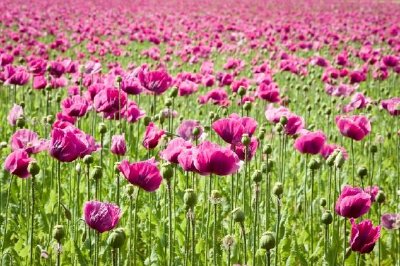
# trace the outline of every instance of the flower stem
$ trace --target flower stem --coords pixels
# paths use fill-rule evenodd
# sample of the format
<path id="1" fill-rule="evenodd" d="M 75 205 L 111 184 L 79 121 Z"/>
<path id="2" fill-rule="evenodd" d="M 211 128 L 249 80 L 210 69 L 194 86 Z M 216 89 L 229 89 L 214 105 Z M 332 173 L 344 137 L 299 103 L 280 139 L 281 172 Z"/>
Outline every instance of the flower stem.
<path id="1" fill-rule="evenodd" d="M 31 222 L 30 241 L 30 265 L 34 265 L 34 260 L 33 251 L 34 241 L 33 237 L 34 231 L 34 220 L 35 202 L 34 192 L 35 184 L 35 177 L 36 176 L 32 175 L 31 184 Z"/>
<path id="2" fill-rule="evenodd" d="M 256 182 L 254 191 L 255 195 L 255 202 L 254 221 L 253 240 L 253 248 L 252 261 L 252 265 L 255 266 L 256 264 L 256 258 L 257 244 L 256 244 L 258 237 L 257 238 L 258 220 L 258 214 L 259 188 L 259 184 L 257 183 Z"/>
<path id="3" fill-rule="evenodd" d="M 280 207 L 281 209 L 280 203 L 280 199 L 281 198 L 277 197 L 277 215 L 276 232 L 276 244 L 275 261 L 275 266 L 279 265 L 278 264 L 279 254 L 279 248 L 278 250 L 279 244 L 279 236 L 280 218 Z"/>
<path id="4" fill-rule="evenodd" d="M 244 257 L 244 265 L 247 265 L 247 255 L 246 238 L 246 234 L 245 229 L 243 221 L 240 225 L 241 229 L 241 232 L 243 237 L 243 241 Z"/>
<path id="5" fill-rule="evenodd" d="M 173 248 L 172 233 L 173 229 L 172 220 L 172 194 L 170 181 L 167 181 L 168 199 L 168 208 L 169 208 L 168 212 L 169 218 L 169 242 L 168 240 L 169 248 L 169 263 L 168 265 L 172 266 L 173 256 L 173 251 L 172 246 Z"/>

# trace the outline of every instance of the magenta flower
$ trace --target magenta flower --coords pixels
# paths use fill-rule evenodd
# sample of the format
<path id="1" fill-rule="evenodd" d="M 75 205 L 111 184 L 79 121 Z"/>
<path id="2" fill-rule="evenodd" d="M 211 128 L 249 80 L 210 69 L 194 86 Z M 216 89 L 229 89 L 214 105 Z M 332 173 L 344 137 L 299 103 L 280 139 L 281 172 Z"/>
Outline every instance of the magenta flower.
<path id="1" fill-rule="evenodd" d="M 382 100 L 381 103 L 382 107 L 389 112 L 389 114 L 393 116 L 397 116 L 400 115 L 400 99 L 399 97 L 395 97 L 395 98 L 388 99 L 386 100 Z"/>
<path id="2" fill-rule="evenodd" d="M 354 218 L 350 220 L 352 227 L 351 226 L 350 244 L 351 250 L 361 253 L 361 254 L 370 253 L 373 249 L 380 236 L 381 227 L 379 226 L 374 227 L 371 220 L 365 220 L 356 225 Z"/>
<path id="3" fill-rule="evenodd" d="M 158 144 L 161 138 L 165 135 L 165 131 L 163 130 L 159 130 L 157 126 L 152 122 L 146 127 L 146 129 L 145 136 L 142 145 L 147 149 L 154 149 Z"/>
<path id="4" fill-rule="evenodd" d="M 239 158 L 233 151 L 228 148 L 221 147 L 216 144 L 206 141 L 198 146 L 193 152 L 193 157 L 194 165 L 199 173 L 202 175 L 206 175 L 213 174 L 221 176 L 229 175 L 236 172 L 239 168 Z"/>
<path id="5" fill-rule="evenodd" d="M 198 172 L 194 164 L 194 159 L 193 154 L 196 148 L 194 147 L 192 148 L 186 149 L 184 150 L 179 154 L 177 159 L 179 164 L 182 168 L 185 171 Z"/>
<path id="6" fill-rule="evenodd" d="M 280 101 L 280 94 L 279 89 L 275 83 L 265 84 L 267 83 L 261 83 L 257 91 L 257 96 L 262 99 L 272 103 L 276 103 Z"/>
<path id="7" fill-rule="evenodd" d="M 395 229 L 399 229 L 400 227 L 400 214 L 388 214 L 390 213 L 382 215 L 381 219 L 381 223 L 383 227 L 390 230 Z"/>
<path id="8" fill-rule="evenodd" d="M 363 190 L 371 196 L 371 200 L 372 204 L 374 201 L 375 203 L 376 197 L 379 191 L 379 187 L 377 186 L 373 186 L 371 187 L 369 186 L 367 187 Z"/>
<path id="9" fill-rule="evenodd" d="M 126 93 L 115 88 L 106 88 L 99 91 L 96 95 L 93 100 L 93 106 L 97 112 L 102 112 L 106 118 L 119 118 L 119 111 L 125 109 L 124 107 L 127 102 L 127 97 Z"/>
<path id="10" fill-rule="evenodd" d="M 182 138 L 178 138 L 172 139 L 168 144 L 165 150 L 161 151 L 160 153 L 160 157 L 165 160 L 171 163 L 178 163 L 178 157 L 184 150 L 188 149 L 192 146 L 190 142 L 186 141 Z"/>
<path id="11" fill-rule="evenodd" d="M 257 127 L 257 122 L 253 118 L 247 117 L 242 118 L 236 114 L 232 114 L 227 118 L 223 118 L 215 121 L 212 125 L 213 130 L 226 142 L 230 144 L 235 144 L 241 142 L 242 134 L 247 134 L 251 137 L 254 133 Z"/>
<path id="12" fill-rule="evenodd" d="M 49 154 L 53 157 L 62 162 L 71 162 L 80 157 L 83 157 L 97 150 L 97 145 L 96 145 L 92 136 L 86 134 L 68 123 L 64 128 L 60 128 L 56 127 L 52 129 L 51 134 L 51 138 L 49 146 Z"/>
<path id="13" fill-rule="evenodd" d="M 166 71 L 162 70 L 158 70 L 154 71 L 140 71 L 138 76 L 141 84 L 145 89 L 158 95 L 163 93 L 167 90 L 168 90 L 171 85 L 172 81 L 172 79 Z"/>
<path id="14" fill-rule="evenodd" d="M 143 89 L 139 79 L 138 79 L 136 71 L 131 73 L 127 74 L 122 77 L 122 80 L 120 85 L 122 90 L 128 94 L 133 95 L 137 95 L 141 93 Z"/>
<path id="15" fill-rule="evenodd" d="M 336 144 L 331 144 L 325 143 L 325 144 L 321 150 L 320 153 L 323 158 L 326 159 L 336 150 L 340 150 L 342 153 L 342 154 L 345 159 L 348 159 L 348 154 L 345 148 Z"/>
<path id="16" fill-rule="evenodd" d="M 337 127 L 342 135 L 350 138 L 354 140 L 358 141 L 362 140 L 365 136 L 369 134 L 371 130 L 371 126 L 370 122 L 366 117 L 359 115 L 356 115 L 352 116 L 337 116 L 335 120 L 336 120 L 336 123 Z"/>
<path id="17" fill-rule="evenodd" d="M 370 210 L 371 204 L 371 196 L 360 188 L 356 187 L 352 187 L 347 185 L 343 188 L 339 197 L 336 203 L 335 209 L 336 213 L 344 217 L 349 218 L 358 218 L 365 214 Z"/>
<path id="18" fill-rule="evenodd" d="M 269 104 L 266 109 L 265 111 L 265 115 L 268 121 L 274 124 L 278 123 L 280 120 L 282 116 L 290 117 L 292 114 L 286 107 L 280 106 L 277 108 L 274 107 L 273 104 Z"/>
<path id="19" fill-rule="evenodd" d="M 127 160 L 123 160 L 118 167 L 119 171 L 124 175 L 128 182 L 145 190 L 145 191 L 152 192 L 158 189 L 162 181 L 162 177 L 154 159 L 154 158 L 144 161 L 137 162 L 130 164 Z"/>
<path id="20" fill-rule="evenodd" d="M 28 169 L 29 164 L 35 159 L 30 158 L 28 153 L 24 150 L 19 149 L 21 150 L 16 150 L 9 154 L 5 160 L 4 165 L 4 169 L 9 172 L 9 173 L 17 176 L 21 178 L 26 178 L 30 176 Z"/>
<path id="21" fill-rule="evenodd" d="M 391 55 L 386 55 L 388 56 L 384 56 L 382 59 L 383 64 L 388 67 L 393 67 L 393 68 L 397 66 L 399 63 L 399 58 L 398 60 L 395 56 Z"/>
<path id="22" fill-rule="evenodd" d="M 126 107 L 122 109 L 122 116 L 130 123 L 134 123 L 136 122 L 140 119 L 145 116 L 145 111 L 141 110 L 137 104 L 133 101 L 128 100 L 127 106 Z"/>
<path id="23" fill-rule="evenodd" d="M 47 141 L 43 139 L 39 139 L 38 134 L 28 129 L 20 129 L 15 132 L 11 138 L 11 149 L 14 151 L 19 149 L 23 149 L 24 150 L 29 154 L 35 154 L 47 149 Z"/>
<path id="24" fill-rule="evenodd" d="M 62 62 L 55 61 L 51 61 L 49 66 L 48 69 L 50 75 L 56 78 L 60 78 L 66 71 L 64 64 L 62 64 Z"/>
<path id="25" fill-rule="evenodd" d="M 370 102 L 370 99 L 366 97 L 361 93 L 355 93 L 351 99 L 350 103 L 345 106 L 344 105 L 343 111 L 347 113 L 350 112 L 351 112 L 357 109 L 361 109 L 367 107 L 367 106 Z"/>
<path id="26" fill-rule="evenodd" d="M 16 67 L 18 68 L 13 69 L 13 71 L 8 74 L 12 74 L 13 75 L 9 75 L 7 79 L 5 80 L 4 84 L 6 84 L 22 86 L 28 83 L 30 76 L 26 69 L 21 67 Z M 9 65 L 5 66 L 8 67 Z"/>
<path id="27" fill-rule="evenodd" d="M 33 88 L 37 90 L 40 90 L 46 88 L 47 82 L 47 81 L 44 76 L 45 75 L 37 75 L 39 76 L 34 76 L 33 79 Z"/>
<path id="28" fill-rule="evenodd" d="M 326 137 L 321 131 L 311 132 L 307 131 L 302 135 L 300 136 L 295 140 L 294 147 L 297 150 L 301 153 L 306 154 L 312 154 L 314 155 L 319 153 L 323 147 L 325 143 L 326 139 Z"/>
<path id="29" fill-rule="evenodd" d="M 231 146 L 231 150 L 234 151 L 240 160 L 245 161 L 245 160 L 250 161 L 254 156 L 257 150 L 259 144 L 257 139 L 254 137 L 252 137 L 250 143 L 246 150 L 246 146 L 239 142 L 240 143 L 232 144 Z"/>
<path id="30" fill-rule="evenodd" d="M 102 68 L 101 64 L 98 62 L 96 62 L 90 61 L 86 63 L 84 69 L 84 73 L 88 75 L 93 75 L 98 73 L 101 72 L 101 68 Z"/>
<path id="31" fill-rule="evenodd" d="M 61 103 L 61 108 L 63 112 L 64 113 L 70 116 L 75 117 L 81 117 L 85 115 L 89 106 L 89 104 L 85 98 L 79 95 L 74 95 L 74 96 L 64 99 Z"/>
<path id="32" fill-rule="evenodd" d="M 195 140 L 199 138 L 202 134 L 204 130 L 203 128 L 198 121 L 194 120 L 183 120 L 177 130 L 177 134 L 182 138 L 185 140 Z M 199 133 L 196 137 L 193 133 L 194 128 L 198 128 L 199 132 Z"/>
<path id="33" fill-rule="evenodd" d="M 284 127 L 284 130 L 287 135 L 292 136 L 298 134 L 303 128 L 304 130 L 304 124 L 305 126 L 304 120 L 302 117 L 295 115 L 290 115 L 287 120 L 287 122 Z"/>
<path id="34" fill-rule="evenodd" d="M 20 106 L 14 103 L 14 104 L 7 117 L 8 122 L 11 126 L 15 126 L 18 119 L 22 118 L 24 114 L 23 108 Z"/>
<path id="35" fill-rule="evenodd" d="M 84 213 L 84 217 L 85 221 L 89 227 L 101 233 L 114 229 L 117 225 L 121 217 L 121 212 L 120 208 L 116 205 L 109 203 L 105 203 L 97 201 L 90 201 L 85 203 L 83 211 Z"/>
<path id="36" fill-rule="evenodd" d="M 111 149 L 110 149 L 113 154 L 120 156 L 124 156 L 126 152 L 126 144 L 124 135 L 113 135 L 112 138 Z"/>

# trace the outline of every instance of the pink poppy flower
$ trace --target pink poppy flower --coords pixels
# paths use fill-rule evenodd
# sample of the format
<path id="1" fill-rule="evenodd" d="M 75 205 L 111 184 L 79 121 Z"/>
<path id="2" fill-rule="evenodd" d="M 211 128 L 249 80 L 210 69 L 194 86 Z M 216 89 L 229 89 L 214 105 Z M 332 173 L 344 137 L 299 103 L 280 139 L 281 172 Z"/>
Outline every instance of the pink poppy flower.
<path id="1" fill-rule="evenodd" d="M 121 217 L 121 212 L 120 208 L 116 205 L 109 203 L 105 203 L 97 201 L 90 201 L 85 203 L 83 211 L 84 213 L 84 217 L 85 221 L 89 227 L 101 233 L 114 229 L 117 225 Z"/>
<path id="2" fill-rule="evenodd" d="M 85 115 L 89 106 L 89 104 L 86 99 L 79 95 L 75 95 L 67 98 L 61 101 L 61 108 L 63 112 L 64 113 L 70 116 L 75 117 L 81 117 Z"/>
<path id="3" fill-rule="evenodd" d="M 229 175 L 236 172 L 239 168 L 239 158 L 233 151 L 228 148 L 224 148 L 217 145 L 211 142 L 205 141 L 198 146 L 193 152 L 193 157 L 194 165 L 199 173 L 202 175 L 206 175 L 213 174 L 221 176 Z"/>
<path id="4" fill-rule="evenodd" d="M 376 243 L 380 237 L 381 226 L 374 227 L 371 220 L 365 220 L 357 224 L 353 218 L 350 220 L 352 227 L 351 226 L 350 244 L 351 250 L 358 252 L 362 254 L 369 253 L 373 250 Z"/>
<path id="5" fill-rule="evenodd" d="M 356 115 L 352 116 L 337 116 L 335 119 L 337 127 L 342 135 L 350 138 L 354 140 L 358 141 L 362 140 L 365 136 L 369 134 L 371 130 L 371 125 L 369 121 L 366 117 L 359 115 Z"/>
<path id="6" fill-rule="evenodd" d="M 152 122 L 146 127 L 146 129 L 145 136 L 142 145 L 147 149 L 154 149 L 158 144 L 161 138 L 165 135 L 165 131 L 163 130 L 159 130 L 157 126 Z"/>
<path id="7" fill-rule="evenodd" d="M 172 79 L 166 71 L 162 70 L 157 70 L 155 71 L 141 71 L 138 76 L 141 84 L 145 89 L 158 95 L 162 94 L 163 93 L 167 90 L 168 90 L 171 85 L 172 81 Z"/>
<path id="8" fill-rule="evenodd" d="M 182 121 L 177 130 L 177 134 L 182 138 L 185 140 L 195 140 L 199 138 L 202 134 L 204 130 L 203 128 L 198 121 L 194 120 L 185 120 L 183 121 Z M 192 131 L 196 128 L 198 128 L 199 132 L 199 134 L 195 136 Z"/>
<path id="9" fill-rule="evenodd" d="M 371 196 L 360 188 L 356 187 L 352 187 L 347 185 L 343 188 L 339 197 L 336 202 L 335 209 L 336 213 L 342 217 L 351 218 L 358 218 L 365 214 L 370 210 L 371 204 Z"/>
<path id="10" fill-rule="evenodd" d="M 138 105 L 133 101 L 128 100 L 127 107 L 126 107 L 122 109 L 122 116 L 130 123 L 134 123 L 145 116 L 145 111 L 140 109 Z"/>
<path id="11" fill-rule="evenodd" d="M 293 147 L 301 153 L 306 154 L 318 154 L 321 150 L 324 145 L 326 140 L 326 136 L 320 131 L 313 132 L 309 132 L 307 131 L 296 139 Z"/>
<path id="12" fill-rule="evenodd" d="M 381 218 L 381 223 L 383 227 L 390 230 L 395 229 L 399 229 L 400 227 L 400 214 L 383 214 Z"/>
<path id="13" fill-rule="evenodd" d="M 18 119 L 22 118 L 24 114 L 23 108 L 20 106 L 16 104 L 14 104 L 7 117 L 8 122 L 11 126 L 15 126 Z"/>
<path id="14" fill-rule="evenodd" d="M 130 164 L 127 160 L 123 160 L 118 167 L 119 170 L 130 183 L 143 189 L 148 192 L 152 192 L 158 189 L 162 181 L 162 177 L 154 159 L 154 158 L 144 161 L 137 162 Z"/>
<path id="15" fill-rule="evenodd" d="M 126 143 L 124 135 L 114 135 L 113 137 L 112 135 L 111 147 L 110 149 L 113 154 L 120 156 L 124 156 L 126 152 Z"/>
<path id="16" fill-rule="evenodd" d="M 395 116 L 396 116 L 400 115 L 400 98 L 398 97 L 397 97 L 381 101 L 381 105 L 384 109 L 388 111 L 390 115 Z"/>
<path id="17" fill-rule="evenodd" d="M 180 153 L 187 149 L 191 148 L 191 146 L 192 146 L 190 142 L 186 141 L 182 138 L 175 138 L 170 141 L 167 146 L 166 149 L 160 152 L 160 157 L 165 160 L 171 163 L 178 163 L 178 157 Z"/>
<path id="18" fill-rule="evenodd" d="M 20 129 L 15 132 L 11 138 L 11 149 L 14 151 L 19 149 L 23 149 L 24 150 L 29 154 L 35 154 L 47 149 L 47 141 L 43 139 L 39 139 L 38 134 L 28 129 Z"/>
<path id="19" fill-rule="evenodd" d="M 253 158 L 256 153 L 259 143 L 257 139 L 254 137 L 252 137 L 250 141 L 250 143 L 246 150 L 246 146 L 241 143 L 231 144 L 231 150 L 234 151 L 239 158 L 240 160 L 245 161 L 245 160 L 249 161 Z"/>
<path id="20" fill-rule="evenodd" d="M 9 172 L 9 173 L 17 176 L 21 178 L 26 178 L 30 176 L 28 169 L 29 164 L 35 160 L 31 158 L 30 158 L 28 153 L 24 150 L 19 149 L 14 151 L 10 154 L 9 154 L 5 160 L 4 165 L 4 169 Z"/>

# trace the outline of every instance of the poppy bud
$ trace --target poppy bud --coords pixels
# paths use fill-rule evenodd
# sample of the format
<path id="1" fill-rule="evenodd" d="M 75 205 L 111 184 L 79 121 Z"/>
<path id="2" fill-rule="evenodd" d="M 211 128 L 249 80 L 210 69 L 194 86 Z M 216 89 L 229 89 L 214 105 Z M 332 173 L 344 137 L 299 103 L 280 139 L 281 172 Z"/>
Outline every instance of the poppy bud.
<path id="1" fill-rule="evenodd" d="M 363 167 L 359 167 L 357 170 L 357 175 L 361 178 L 363 178 L 367 176 L 368 172 L 366 167 L 362 166 Z"/>
<path id="2" fill-rule="evenodd" d="M 126 239 L 126 235 L 123 229 L 121 228 L 117 228 L 110 234 L 108 239 L 107 242 L 109 246 L 115 249 L 120 248 L 124 243 Z"/>
<path id="3" fill-rule="evenodd" d="M 372 144 L 370 147 L 370 152 L 374 154 L 375 153 L 376 153 L 378 149 L 377 146 L 378 145 Z"/>
<path id="4" fill-rule="evenodd" d="M 143 119 L 144 126 L 148 126 L 150 124 L 151 120 L 152 119 L 148 116 L 145 116 Z"/>
<path id="5" fill-rule="evenodd" d="M 116 78 L 116 82 L 120 83 L 121 81 L 122 83 L 122 77 L 121 76 L 117 76 Z"/>
<path id="6" fill-rule="evenodd" d="M 237 208 L 232 211 L 233 217 L 234 222 L 241 223 L 243 223 L 245 219 L 245 215 L 242 209 L 238 207 L 239 208 Z"/>
<path id="7" fill-rule="evenodd" d="M 171 182 L 170 181 L 173 176 L 173 170 L 171 166 L 171 165 L 167 164 L 169 165 L 164 165 L 162 168 L 162 175 L 165 180 L 167 180 L 167 182 Z"/>
<path id="8" fill-rule="evenodd" d="M 168 95 L 172 98 L 175 98 L 178 94 L 178 88 L 174 87 L 170 90 L 170 94 Z"/>
<path id="9" fill-rule="evenodd" d="M 52 115 L 48 115 L 46 118 L 46 122 L 49 124 L 52 124 L 54 121 L 54 117 Z"/>
<path id="10" fill-rule="evenodd" d="M 238 90 L 238 92 L 237 92 L 240 97 L 241 95 L 241 97 L 245 95 L 246 93 L 246 89 L 245 89 L 242 87 L 241 86 Z"/>
<path id="11" fill-rule="evenodd" d="M 167 107 L 171 107 L 172 105 L 172 99 L 168 98 L 165 102 L 165 106 Z"/>
<path id="12" fill-rule="evenodd" d="M 197 196 L 193 189 L 186 189 L 184 196 L 184 202 L 187 209 L 191 209 L 196 205 L 197 201 Z"/>
<path id="13" fill-rule="evenodd" d="M 335 159 L 334 165 L 338 168 L 341 168 L 343 165 L 345 161 L 345 159 L 341 151 L 337 154 L 337 155 Z"/>
<path id="14" fill-rule="evenodd" d="M 244 110 L 246 111 L 250 111 L 252 107 L 252 103 L 248 101 L 246 101 L 243 106 Z"/>
<path id="15" fill-rule="evenodd" d="M 260 170 L 256 170 L 252 175 L 252 178 L 255 183 L 257 183 L 261 182 L 262 178 L 262 174 Z"/>
<path id="16" fill-rule="evenodd" d="M 116 162 L 114 165 L 114 172 L 117 174 L 120 172 L 118 167 L 120 163 L 121 162 Z"/>
<path id="17" fill-rule="evenodd" d="M 248 146 L 250 144 L 251 140 L 248 134 L 243 134 L 242 137 L 241 141 L 243 145 Z"/>
<path id="18" fill-rule="evenodd" d="M 79 163 L 77 163 L 75 169 L 75 170 L 79 175 L 81 172 L 81 164 Z"/>
<path id="19" fill-rule="evenodd" d="M 322 215 L 321 219 L 322 223 L 328 225 L 332 223 L 333 219 L 331 212 L 327 210 L 328 211 L 325 211 Z"/>
<path id="20" fill-rule="evenodd" d="M 98 127 L 99 133 L 103 135 L 104 134 L 107 132 L 107 128 L 105 124 L 104 123 L 100 123 Z"/>
<path id="21" fill-rule="evenodd" d="M 99 166 L 94 166 L 94 167 L 91 172 L 91 178 L 96 179 L 94 180 L 98 180 L 102 178 L 102 168 Z"/>
<path id="22" fill-rule="evenodd" d="M 263 149 L 263 153 L 268 154 L 268 155 L 272 153 L 272 146 L 270 144 L 266 144 L 268 145 L 265 145 Z"/>
<path id="23" fill-rule="evenodd" d="M 17 119 L 16 122 L 17 127 L 22 128 L 25 126 L 26 122 L 24 117 L 21 117 Z"/>
<path id="24" fill-rule="evenodd" d="M 288 121 L 288 118 L 285 116 L 281 116 L 280 119 L 279 123 L 283 124 L 281 125 L 286 125 Z"/>
<path id="25" fill-rule="evenodd" d="M 281 133 L 284 129 L 283 125 L 281 123 L 277 123 L 275 127 L 275 130 L 279 133 Z"/>
<path id="26" fill-rule="evenodd" d="M 40 168 L 37 162 L 35 161 L 33 161 L 29 163 L 28 168 L 29 173 L 33 176 L 35 176 L 40 172 Z"/>
<path id="27" fill-rule="evenodd" d="M 125 185 L 125 191 L 128 196 L 131 197 L 133 196 L 135 188 L 134 185 L 130 184 L 129 183 L 126 187 Z"/>
<path id="28" fill-rule="evenodd" d="M 0 150 L 6 148 L 7 146 L 7 142 L 4 142 L 4 141 L 0 143 Z"/>
<path id="29" fill-rule="evenodd" d="M 55 225 L 53 231 L 53 238 L 59 243 L 60 243 L 62 239 L 63 239 L 65 235 L 65 231 L 63 225 Z"/>
<path id="30" fill-rule="evenodd" d="M 269 250 L 275 247 L 276 241 L 275 242 L 275 237 L 274 233 L 270 232 L 264 232 L 260 240 L 260 245 L 262 249 Z"/>
<path id="31" fill-rule="evenodd" d="M 201 132 L 200 128 L 199 127 L 195 127 L 192 132 L 193 136 L 197 137 Z"/>
<path id="32" fill-rule="evenodd" d="M 321 198 L 320 201 L 320 205 L 321 207 L 325 207 L 327 203 L 327 202 L 325 198 Z"/>
<path id="33" fill-rule="evenodd" d="M 308 165 L 309 169 L 314 170 L 316 170 L 320 168 L 320 161 L 318 159 L 314 158 L 312 158 Z"/>
<path id="34" fill-rule="evenodd" d="M 339 152 L 334 151 L 334 152 L 331 153 L 333 154 L 330 154 L 326 161 L 327 165 L 331 167 L 332 166 L 334 165 L 335 160 L 338 153 Z"/>
<path id="35" fill-rule="evenodd" d="M 85 155 L 83 158 L 83 162 L 87 165 L 89 165 L 93 163 L 94 161 L 93 157 L 90 155 Z"/>
<path id="36" fill-rule="evenodd" d="M 273 188 L 273 194 L 277 196 L 278 197 L 280 197 L 283 193 L 283 184 L 279 182 L 275 183 L 275 184 Z"/>
<path id="37" fill-rule="evenodd" d="M 380 204 L 384 203 L 386 199 L 386 197 L 383 191 L 379 190 L 378 194 L 376 196 L 376 201 Z"/>

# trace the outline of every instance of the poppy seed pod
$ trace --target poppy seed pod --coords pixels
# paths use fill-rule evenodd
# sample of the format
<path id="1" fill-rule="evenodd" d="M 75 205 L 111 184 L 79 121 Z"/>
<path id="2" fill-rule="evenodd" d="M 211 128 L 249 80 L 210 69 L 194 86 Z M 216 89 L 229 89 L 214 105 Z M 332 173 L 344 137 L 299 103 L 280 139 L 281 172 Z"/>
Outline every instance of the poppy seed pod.
<path id="1" fill-rule="evenodd" d="M 122 77 L 121 76 L 117 76 L 116 78 L 116 82 L 120 83 L 121 81 L 122 83 Z"/>
<path id="2" fill-rule="evenodd" d="M 269 250 L 274 248 L 276 244 L 275 237 L 274 233 L 270 232 L 265 232 L 261 237 L 260 242 L 260 246 L 261 248 L 266 250 L 269 251 Z"/>
<path id="3" fill-rule="evenodd" d="M 281 133 L 284 129 L 283 125 L 281 123 L 277 123 L 275 126 L 275 128 L 276 132 Z"/>
<path id="4" fill-rule="evenodd" d="M 250 111 L 252 107 L 252 103 L 248 101 L 244 103 L 243 107 L 245 111 Z"/>
<path id="5" fill-rule="evenodd" d="M 81 173 L 81 164 L 79 163 L 77 163 L 75 167 L 75 171 L 79 174 Z"/>
<path id="6" fill-rule="evenodd" d="M 87 165 L 89 165 L 93 163 L 94 161 L 93 157 L 90 155 L 85 155 L 83 158 L 83 162 Z"/>
<path id="7" fill-rule="evenodd" d="M 29 163 L 28 168 L 29 173 L 33 176 L 35 176 L 40 172 L 40 168 L 37 162 L 35 161 L 33 161 Z"/>
<path id="8" fill-rule="evenodd" d="M 129 184 L 125 186 L 125 191 L 128 196 L 131 197 L 133 196 L 135 189 L 134 185 L 130 184 Z"/>
<path id="9" fill-rule="evenodd" d="M 263 153 L 268 154 L 268 155 L 272 153 L 272 146 L 270 144 L 266 144 L 268 145 L 265 145 L 263 149 Z"/>
<path id="10" fill-rule="evenodd" d="M 170 91 L 169 97 L 170 96 L 172 98 L 173 98 L 177 97 L 178 93 L 178 88 L 177 87 L 173 87 Z"/>
<path id="11" fill-rule="evenodd" d="M 245 89 L 242 87 L 241 86 L 238 90 L 238 95 L 242 97 L 243 96 L 246 94 L 246 89 Z"/>
<path id="12" fill-rule="evenodd" d="M 198 137 L 201 132 L 200 128 L 198 127 L 194 127 L 192 131 L 193 136 Z"/>
<path id="13" fill-rule="evenodd" d="M 376 196 L 376 201 L 380 204 L 384 203 L 386 199 L 386 196 L 384 192 L 380 190 Z"/>
<path id="14" fill-rule="evenodd" d="M 121 228 L 117 228 L 110 234 L 108 239 L 107 242 L 110 247 L 115 248 L 120 248 L 124 243 L 126 239 L 126 235 L 124 230 Z"/>
<path id="15" fill-rule="evenodd" d="M 321 207 L 325 207 L 327 203 L 327 202 L 325 198 L 321 198 L 320 201 L 320 205 Z"/>
<path id="16" fill-rule="evenodd" d="M 262 174 L 260 170 L 256 170 L 252 175 L 252 178 L 255 183 L 258 183 L 262 181 Z"/>
<path id="17" fill-rule="evenodd" d="M 279 124 L 280 122 L 283 126 L 287 124 L 288 120 L 288 118 L 287 117 L 283 115 L 283 116 L 280 117 Z"/>
<path id="18" fill-rule="evenodd" d="M 211 193 L 210 200 L 212 204 L 216 204 L 220 203 L 222 197 L 222 193 L 221 195 L 220 191 L 216 190 L 212 190 Z"/>
<path id="19" fill-rule="evenodd" d="M 60 243 L 62 239 L 63 239 L 65 235 L 65 231 L 63 225 L 55 225 L 53 229 L 53 238 L 59 243 Z"/>
<path id="20" fill-rule="evenodd" d="M 314 170 L 318 170 L 320 167 L 320 161 L 316 158 L 312 158 L 308 165 L 309 169 Z"/>
<path id="21" fill-rule="evenodd" d="M 54 116 L 50 115 L 49 114 L 46 118 L 46 120 L 48 124 L 52 124 L 54 121 Z"/>
<path id="22" fill-rule="evenodd" d="M 248 146 L 250 144 L 251 140 L 248 134 L 243 134 L 241 140 L 242 144 L 246 146 Z"/>
<path id="23" fill-rule="evenodd" d="M 102 168 L 99 166 L 94 166 L 94 167 L 91 172 L 91 178 L 96 179 L 94 180 L 98 180 L 102 178 Z"/>
<path id="24" fill-rule="evenodd" d="M 193 189 L 186 189 L 184 196 L 184 202 L 187 209 L 193 209 L 197 202 L 197 196 Z"/>
<path id="25" fill-rule="evenodd" d="M 242 209 L 238 207 L 239 208 L 234 209 L 232 212 L 234 222 L 241 223 L 243 223 L 245 219 L 245 215 Z"/>
<path id="26" fill-rule="evenodd" d="M 26 123 L 25 118 L 23 117 L 21 117 L 16 120 L 16 124 L 18 128 L 24 128 Z"/>
<path id="27" fill-rule="evenodd" d="M 377 145 L 373 144 L 370 146 L 370 152 L 374 154 L 375 153 L 378 151 Z"/>
<path id="28" fill-rule="evenodd" d="M 275 184 L 273 188 L 273 194 L 280 198 L 280 197 L 283 193 L 283 184 L 279 182 L 275 183 Z"/>
<path id="29" fill-rule="evenodd" d="M 167 100 L 166 98 L 165 105 L 167 107 L 171 107 L 172 105 L 172 99 L 168 98 Z"/>
<path id="30" fill-rule="evenodd" d="M 171 166 L 172 165 L 166 164 L 168 165 L 164 165 L 161 170 L 161 173 L 164 179 L 168 181 L 166 182 L 170 182 L 170 181 L 173 176 L 173 170 Z"/>
<path id="31" fill-rule="evenodd" d="M 332 223 L 333 219 L 332 213 L 331 212 L 327 210 L 328 211 L 325 211 L 322 215 L 321 219 L 322 223 L 328 225 Z"/>
<path id="32" fill-rule="evenodd" d="M 98 126 L 99 133 L 103 135 L 104 134 L 107 132 L 107 128 L 105 124 L 104 123 L 100 123 Z"/>
<path id="33" fill-rule="evenodd" d="M 152 119 L 148 116 L 145 116 L 143 119 L 144 126 L 148 126 L 150 124 L 151 120 Z"/>
<path id="34" fill-rule="evenodd" d="M 341 151 L 337 154 L 337 155 L 335 159 L 335 162 L 334 163 L 335 167 L 340 168 L 342 167 L 345 161 L 345 159 Z"/>
<path id="35" fill-rule="evenodd" d="M 367 176 L 368 172 L 366 167 L 362 166 L 363 167 L 359 167 L 357 170 L 357 175 L 361 178 L 363 178 Z"/>
<path id="36" fill-rule="evenodd" d="M 226 235 L 223 239 L 222 244 L 225 250 L 230 250 L 233 246 L 235 244 L 235 240 L 234 236 L 230 235 Z"/>
<path id="37" fill-rule="evenodd" d="M 1 150 L 7 147 L 8 146 L 7 142 L 4 142 L 4 141 L 0 143 L 0 150 Z"/>

